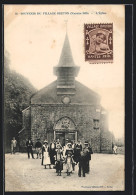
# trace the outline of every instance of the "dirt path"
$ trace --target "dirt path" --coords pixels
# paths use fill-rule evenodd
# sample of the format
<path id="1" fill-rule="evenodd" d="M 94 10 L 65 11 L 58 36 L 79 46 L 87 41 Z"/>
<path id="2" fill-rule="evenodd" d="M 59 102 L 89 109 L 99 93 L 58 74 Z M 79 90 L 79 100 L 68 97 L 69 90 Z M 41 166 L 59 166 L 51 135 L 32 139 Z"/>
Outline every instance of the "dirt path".
<path id="1" fill-rule="evenodd" d="M 124 190 L 124 155 L 102 154 L 93 154 L 92 159 L 90 165 L 90 173 L 85 175 L 87 177 L 78 177 L 78 164 L 76 167 L 75 172 L 72 173 L 71 176 L 67 176 L 64 170 L 61 176 L 57 176 L 54 169 L 44 169 L 44 166 L 41 166 L 41 159 L 27 159 L 27 154 L 18 153 L 14 155 L 8 154 L 5 155 L 5 191 L 116 191 L 114 190 L 120 191 Z"/>

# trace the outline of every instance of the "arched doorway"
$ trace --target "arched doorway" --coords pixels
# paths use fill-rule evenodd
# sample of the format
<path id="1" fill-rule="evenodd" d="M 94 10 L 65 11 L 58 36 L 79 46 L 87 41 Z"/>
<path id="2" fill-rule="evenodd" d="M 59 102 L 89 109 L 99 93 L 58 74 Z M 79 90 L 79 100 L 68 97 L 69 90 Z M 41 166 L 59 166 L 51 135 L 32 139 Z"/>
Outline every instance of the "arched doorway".
<path id="1" fill-rule="evenodd" d="M 69 141 L 73 141 L 73 140 L 77 141 L 77 131 L 75 125 L 75 124 L 71 118 L 67 117 L 63 117 L 61 118 L 55 123 L 54 128 L 54 137 L 55 141 L 57 139 L 59 139 L 62 145 L 65 145 L 65 140 L 68 139 Z"/>

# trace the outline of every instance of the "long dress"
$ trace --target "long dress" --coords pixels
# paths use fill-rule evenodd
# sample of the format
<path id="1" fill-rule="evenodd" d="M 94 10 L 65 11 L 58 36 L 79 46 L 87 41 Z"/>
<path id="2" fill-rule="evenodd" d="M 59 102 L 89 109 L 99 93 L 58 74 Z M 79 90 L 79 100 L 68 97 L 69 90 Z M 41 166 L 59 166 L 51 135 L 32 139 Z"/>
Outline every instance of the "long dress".
<path id="1" fill-rule="evenodd" d="M 54 157 L 56 153 L 55 149 L 56 147 L 55 143 L 51 143 L 50 146 L 50 153 L 49 151 L 50 155 L 50 160 L 52 165 L 53 164 L 54 166 L 55 162 L 55 157 Z"/>
<path id="2" fill-rule="evenodd" d="M 67 149 L 65 154 L 66 156 L 66 160 L 65 158 L 66 164 L 66 169 L 67 173 L 68 173 L 72 172 L 73 168 L 72 167 L 73 162 L 74 163 L 72 155 L 73 155 L 73 149 L 71 148 L 72 149 Z"/>
<path id="3" fill-rule="evenodd" d="M 73 168 L 72 170 L 72 165 L 73 159 L 72 161 L 72 156 L 67 156 L 66 159 L 66 169 L 68 173 L 71 172 L 72 172 Z"/>
<path id="4" fill-rule="evenodd" d="M 50 165 L 51 164 L 50 160 L 49 151 L 49 147 L 44 145 L 43 146 L 43 165 Z"/>

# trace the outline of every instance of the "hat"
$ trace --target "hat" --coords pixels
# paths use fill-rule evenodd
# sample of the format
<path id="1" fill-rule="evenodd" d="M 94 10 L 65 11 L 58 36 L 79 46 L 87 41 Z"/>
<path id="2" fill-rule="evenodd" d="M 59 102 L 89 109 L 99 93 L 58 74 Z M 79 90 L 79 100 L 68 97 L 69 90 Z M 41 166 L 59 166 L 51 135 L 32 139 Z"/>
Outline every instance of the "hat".
<path id="1" fill-rule="evenodd" d="M 48 143 L 47 139 L 46 141 L 45 139 L 44 143 Z"/>
<path id="2" fill-rule="evenodd" d="M 88 142 L 86 141 L 83 143 L 86 145 L 88 145 Z"/>
<path id="3" fill-rule="evenodd" d="M 70 142 L 66 144 L 68 145 L 73 145 L 70 143 Z"/>

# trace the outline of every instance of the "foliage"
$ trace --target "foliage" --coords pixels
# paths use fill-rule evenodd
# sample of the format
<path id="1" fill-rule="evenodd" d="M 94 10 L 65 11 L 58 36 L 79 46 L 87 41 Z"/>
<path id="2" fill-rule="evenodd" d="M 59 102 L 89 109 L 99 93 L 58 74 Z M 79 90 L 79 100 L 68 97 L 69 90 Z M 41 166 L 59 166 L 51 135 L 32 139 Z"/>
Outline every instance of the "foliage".
<path id="1" fill-rule="evenodd" d="M 5 142 L 6 146 L 5 149 L 9 151 L 10 144 L 10 140 L 15 136 L 17 140 L 17 138 L 18 132 L 21 130 L 22 126 L 22 110 L 28 107 L 29 106 L 30 98 L 31 95 L 37 91 L 35 89 L 26 78 L 20 74 L 17 73 L 9 68 L 10 60 L 9 62 L 9 57 L 6 55 L 4 59 L 4 128 Z"/>

